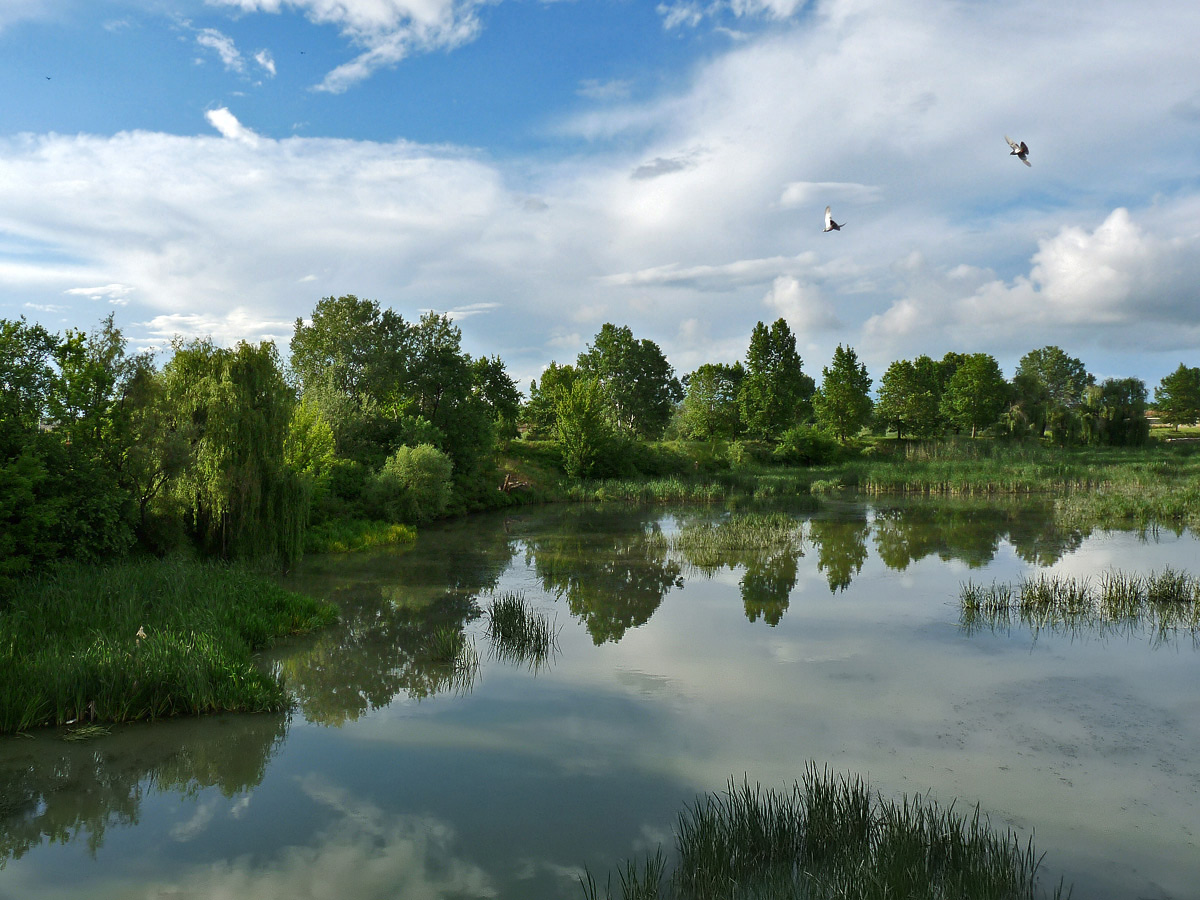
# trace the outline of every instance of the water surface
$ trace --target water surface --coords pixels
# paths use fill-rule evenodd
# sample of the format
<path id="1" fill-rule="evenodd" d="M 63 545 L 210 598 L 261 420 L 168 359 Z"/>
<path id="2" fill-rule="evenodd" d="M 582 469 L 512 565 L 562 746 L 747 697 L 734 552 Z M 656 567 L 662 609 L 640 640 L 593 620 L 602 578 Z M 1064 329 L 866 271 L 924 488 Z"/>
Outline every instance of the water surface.
<path id="1" fill-rule="evenodd" d="M 426 529 L 411 550 L 307 560 L 288 585 L 328 597 L 343 608 L 343 623 L 272 654 L 298 701 L 290 716 L 228 716 L 127 726 L 92 742 L 69 745 L 52 732 L 0 741 L 0 897 L 579 898 L 578 874 L 665 844 L 682 804 L 737 777 L 781 787 L 800 777 L 808 760 L 866 776 L 886 796 L 923 792 L 960 809 L 979 803 L 995 826 L 1034 835 L 1048 884 L 1065 875 L 1079 897 L 1200 897 L 1200 652 L 1192 635 L 1010 629 L 967 633 L 959 624 L 958 588 L 966 579 L 1007 581 L 1044 571 L 1094 577 L 1111 567 L 1141 574 L 1171 566 L 1197 572 L 1200 544 L 1191 533 L 1085 533 L 1060 529 L 1036 506 L 841 502 L 794 511 L 803 538 L 793 546 L 714 557 L 678 553 L 673 537 L 730 515 L 721 508 L 565 506 L 474 518 Z M 484 611 L 495 594 L 519 591 L 558 626 L 558 652 L 538 665 L 498 659 L 486 636 Z M 477 647 L 479 669 L 465 673 L 430 656 L 428 635 L 440 628 L 462 629 Z"/>

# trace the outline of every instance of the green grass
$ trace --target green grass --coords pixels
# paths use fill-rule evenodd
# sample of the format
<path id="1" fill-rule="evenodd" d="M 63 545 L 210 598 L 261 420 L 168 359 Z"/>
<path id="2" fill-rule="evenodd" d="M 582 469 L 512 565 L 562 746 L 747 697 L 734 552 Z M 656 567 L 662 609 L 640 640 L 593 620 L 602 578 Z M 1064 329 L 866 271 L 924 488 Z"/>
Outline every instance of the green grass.
<path id="1" fill-rule="evenodd" d="M 973 900 L 1023 900 L 1046 896 L 1039 883 L 1040 858 L 1030 841 L 1023 843 L 1014 832 L 996 833 L 977 808 L 967 817 L 920 796 L 891 801 L 880 796 L 858 777 L 836 775 L 809 765 L 803 780 L 785 792 L 731 782 L 725 792 L 702 795 L 680 815 L 675 832 L 674 870 L 668 876 L 661 851 L 639 863 L 631 860 L 618 869 L 620 894 L 614 895 L 611 875 L 602 891 L 589 870 L 580 881 L 585 900 L 666 900 L 817 900 L 883 900 L 887 898 L 969 898 Z M 1061 883 L 1053 895 L 1061 897 Z"/>
<path id="2" fill-rule="evenodd" d="M 251 654 L 280 636 L 312 630 L 331 623 L 338 615 L 332 605 L 284 590 L 266 578 L 239 567 L 180 561 L 139 560 L 106 567 L 67 566 L 21 584 L 0 607 L 0 733 L 40 726 L 95 721 L 114 722 L 221 711 L 263 711 L 284 708 L 287 700 L 279 680 L 256 665 Z"/>
<path id="3" fill-rule="evenodd" d="M 416 529 L 408 525 L 357 519 L 342 519 L 328 521 L 309 528 L 305 537 L 305 553 L 350 552 L 414 542 L 417 534 Z"/>
<path id="4" fill-rule="evenodd" d="M 1103 573 L 1097 581 L 1045 574 L 1020 580 L 1016 585 L 1002 583 L 985 586 L 968 581 L 960 589 L 961 622 L 969 632 L 982 628 L 995 630 L 1007 628 L 1019 623 L 1033 630 L 1122 627 L 1144 627 L 1160 637 L 1181 630 L 1200 636 L 1200 578 L 1168 568 L 1145 576 L 1113 571 Z"/>
<path id="5" fill-rule="evenodd" d="M 670 549 L 678 553 L 689 563 L 703 570 L 720 568 L 734 559 L 742 559 L 748 554 L 769 554 L 774 552 L 799 550 L 802 543 L 802 522 L 793 516 L 778 512 L 761 514 L 752 513 L 731 515 L 728 519 L 715 523 L 705 522 L 685 526 L 668 540 Z"/>
<path id="6" fill-rule="evenodd" d="M 458 628 L 451 626 L 443 626 L 430 633 L 425 642 L 425 653 L 430 662 L 429 679 L 433 687 L 432 694 L 443 689 L 458 694 L 468 693 L 475 684 L 480 668 L 478 653 L 473 642 Z"/>
<path id="7" fill-rule="evenodd" d="M 546 615 L 538 612 L 520 593 L 509 592 L 496 597 L 486 611 L 487 631 L 495 658 L 502 661 L 524 664 L 534 669 L 543 669 L 557 652 L 557 632 Z"/>

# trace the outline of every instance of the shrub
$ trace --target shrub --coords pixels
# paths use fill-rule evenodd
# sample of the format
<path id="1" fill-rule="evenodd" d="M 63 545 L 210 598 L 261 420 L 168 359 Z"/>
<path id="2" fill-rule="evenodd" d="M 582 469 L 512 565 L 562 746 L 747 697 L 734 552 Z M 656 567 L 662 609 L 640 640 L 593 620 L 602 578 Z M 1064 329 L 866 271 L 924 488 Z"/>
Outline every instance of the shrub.
<path id="1" fill-rule="evenodd" d="M 811 426 L 797 425 L 784 431 L 772 455 L 777 461 L 791 465 L 804 465 L 808 466 L 828 464 L 837 458 L 838 450 L 836 442 L 830 437 Z"/>
<path id="2" fill-rule="evenodd" d="M 447 455 L 430 444 L 422 444 L 415 447 L 402 446 L 386 460 L 381 470 L 373 479 L 369 489 L 369 505 L 376 516 L 395 522 L 417 522 L 431 520 L 444 512 L 450 500 L 452 487 L 451 477 L 453 464 Z"/>

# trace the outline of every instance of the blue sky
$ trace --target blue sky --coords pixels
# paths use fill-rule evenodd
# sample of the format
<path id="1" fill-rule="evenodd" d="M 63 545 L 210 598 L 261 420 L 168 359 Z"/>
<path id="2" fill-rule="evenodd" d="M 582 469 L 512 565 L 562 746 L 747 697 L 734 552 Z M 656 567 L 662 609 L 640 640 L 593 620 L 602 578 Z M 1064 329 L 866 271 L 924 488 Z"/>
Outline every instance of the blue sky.
<path id="1" fill-rule="evenodd" d="M 0 0 L 0 318 L 25 317 L 55 330 L 92 327 L 111 310 L 134 346 L 160 346 L 173 335 L 288 342 L 294 321 L 331 293 L 369 297 L 413 320 L 428 308 L 454 315 L 470 353 L 500 355 L 523 385 L 551 360 L 572 361 L 607 321 L 659 342 L 680 375 L 705 362 L 743 358 L 754 323 L 787 317 L 809 370 L 817 378 L 838 343 L 853 345 L 877 380 L 891 360 L 950 351 L 993 353 L 1010 376 L 1022 353 L 1052 342 L 1081 358 L 1098 377 L 1136 375 L 1153 385 L 1181 362 L 1200 364 L 1200 7 L 1161 0 L 1047 4 L 1016 0 L 722 0 L 655 4 L 609 0 Z M 1005 133 L 1030 144 L 1031 169 L 1008 155 Z M 846 229 L 821 234 L 826 204 Z"/>

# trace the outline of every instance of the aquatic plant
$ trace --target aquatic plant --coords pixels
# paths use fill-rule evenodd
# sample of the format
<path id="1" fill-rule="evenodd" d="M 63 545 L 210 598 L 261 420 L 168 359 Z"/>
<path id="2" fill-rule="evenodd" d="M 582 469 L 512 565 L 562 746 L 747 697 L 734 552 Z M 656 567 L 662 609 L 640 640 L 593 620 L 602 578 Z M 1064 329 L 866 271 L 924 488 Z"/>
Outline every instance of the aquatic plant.
<path id="1" fill-rule="evenodd" d="M 0 611 L 0 732 L 73 722 L 113 722 L 220 711 L 257 711 L 284 708 L 286 700 L 281 682 L 253 662 L 252 653 L 280 636 L 312 630 L 337 619 L 335 606 L 285 590 L 266 578 L 236 565 L 141 559 L 107 567 L 66 566 L 24 583 Z"/>
<path id="2" fill-rule="evenodd" d="M 378 547 L 414 543 L 417 535 L 416 529 L 409 525 L 361 519 L 330 520 L 309 528 L 305 536 L 305 553 L 349 552 L 366 550 Z"/>
<path id="3" fill-rule="evenodd" d="M 731 781 L 725 792 L 702 795 L 679 816 L 675 837 L 674 870 L 664 883 L 666 863 L 660 850 L 640 865 L 629 860 L 618 870 L 622 900 L 789 900 L 814 898 L 873 900 L 900 897 L 951 897 L 978 900 L 1025 900 L 1044 896 L 1038 877 L 1042 857 L 1014 832 L 996 833 L 978 807 L 967 817 L 919 795 L 892 800 L 881 797 L 857 776 L 839 775 L 810 763 L 803 778 L 786 791 Z M 613 900 L 611 875 L 602 894 L 590 870 L 579 880 L 586 900 Z M 1061 882 L 1052 896 L 1062 897 Z"/>
<path id="4" fill-rule="evenodd" d="M 1169 568 L 1143 576 L 1117 571 L 1103 572 L 1096 584 L 1087 579 L 1045 574 L 1020 580 L 1015 586 L 995 583 L 987 587 L 970 581 L 960 587 L 961 623 L 969 631 L 985 627 L 995 630 L 1020 623 L 1036 631 L 1043 628 L 1072 630 L 1082 628 L 1097 630 L 1119 627 L 1144 627 L 1160 637 L 1177 630 L 1189 631 L 1200 636 L 1200 578 Z"/>
<path id="5" fill-rule="evenodd" d="M 557 633 L 553 625 L 546 615 L 537 611 L 520 592 L 507 592 L 493 599 L 486 612 L 488 636 L 491 642 L 493 657 L 502 661 L 527 664 L 534 669 L 541 669 L 557 653 Z"/>
<path id="6" fill-rule="evenodd" d="M 445 688 L 459 694 L 466 693 L 474 686 L 480 667 L 478 653 L 473 642 L 458 627 L 442 626 L 429 633 L 425 647 L 427 655 L 433 664 L 428 673 L 432 688 L 431 694 Z"/>

